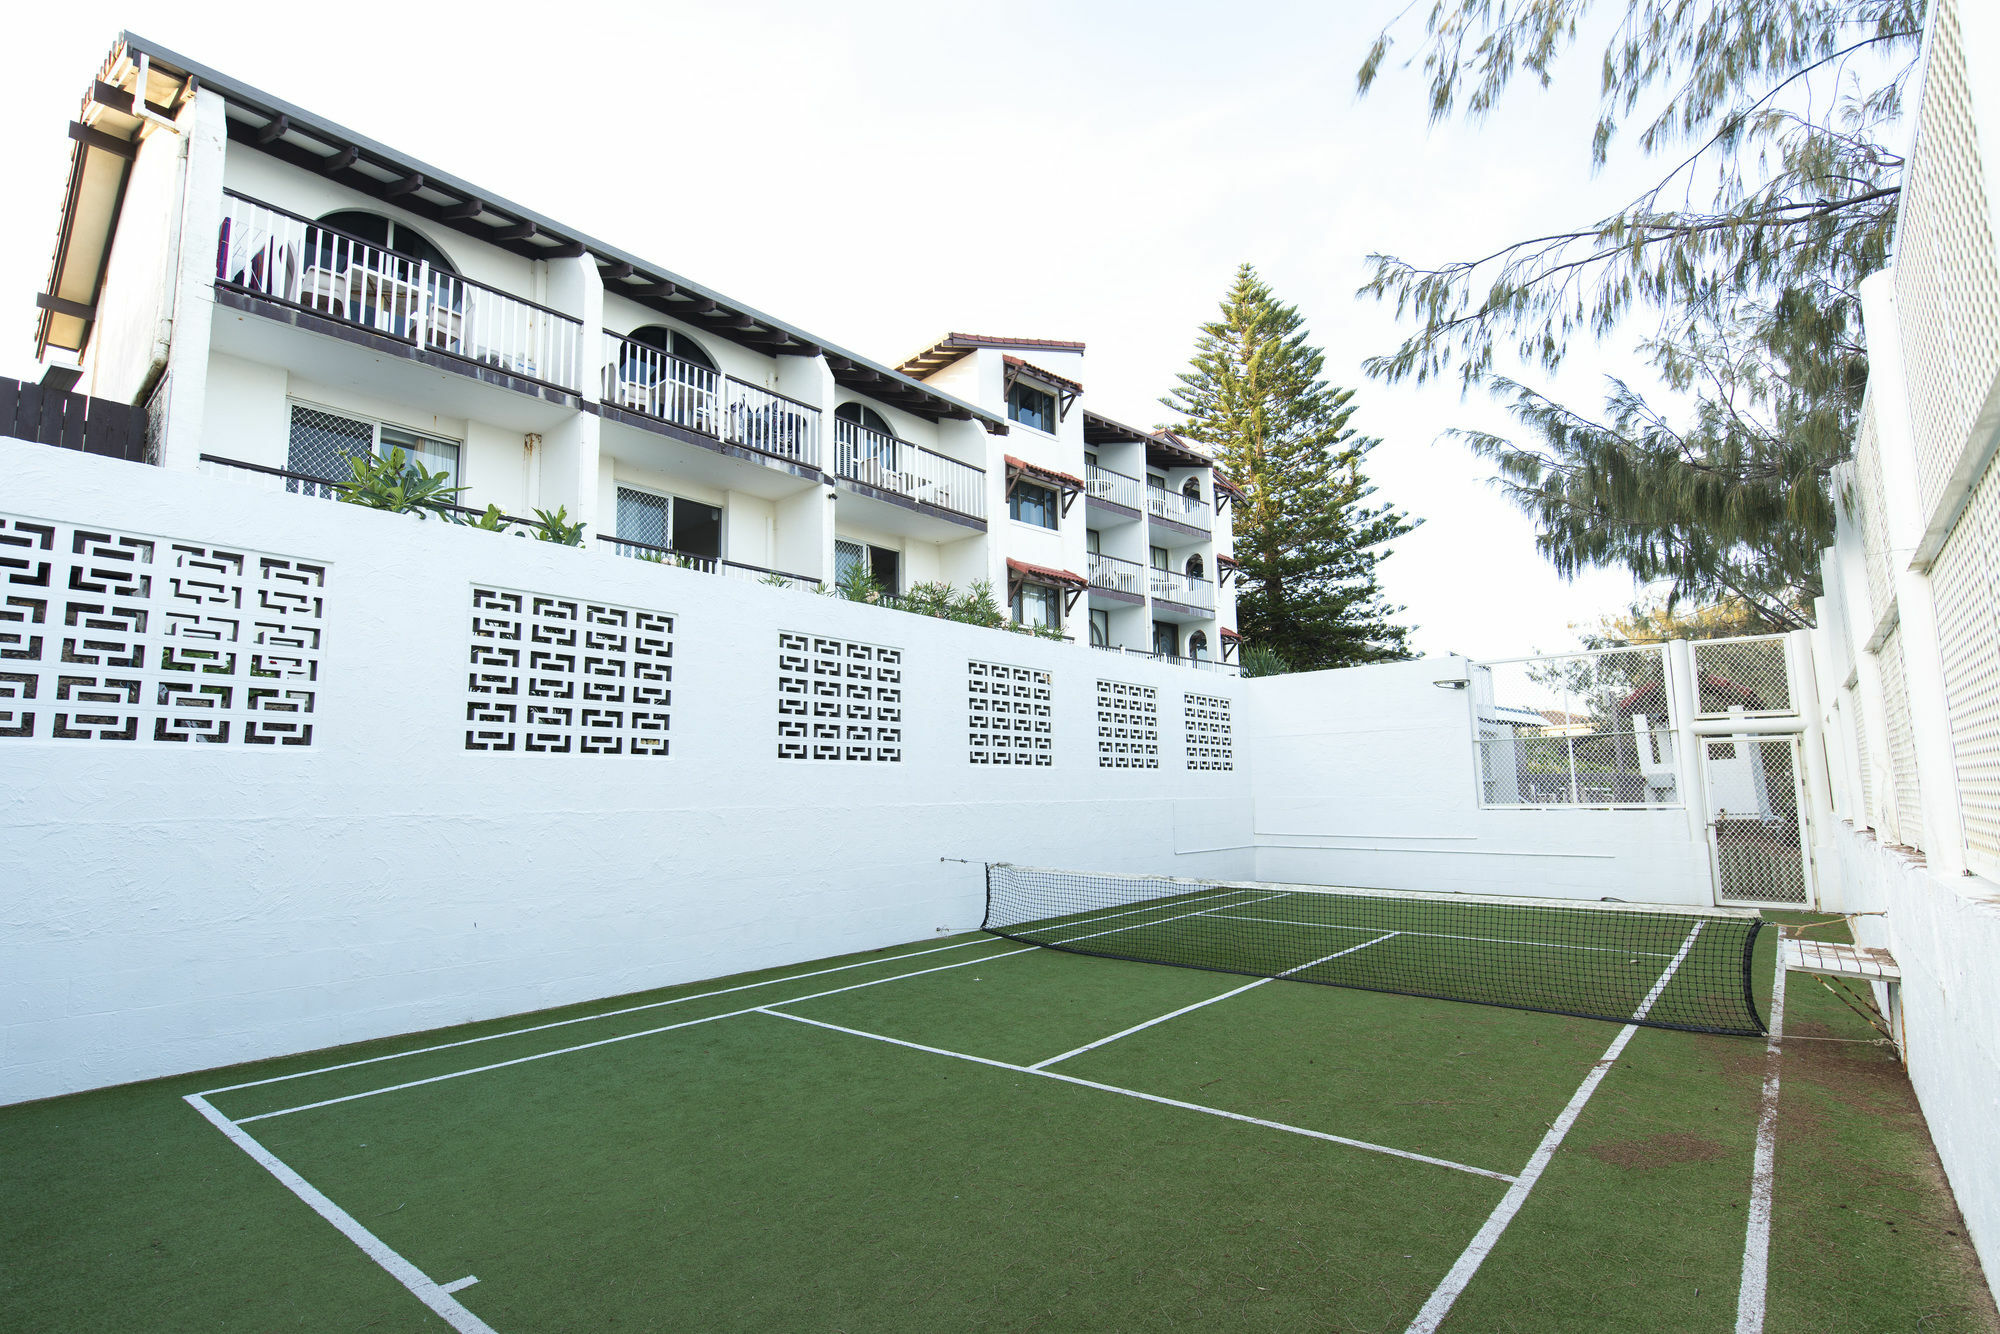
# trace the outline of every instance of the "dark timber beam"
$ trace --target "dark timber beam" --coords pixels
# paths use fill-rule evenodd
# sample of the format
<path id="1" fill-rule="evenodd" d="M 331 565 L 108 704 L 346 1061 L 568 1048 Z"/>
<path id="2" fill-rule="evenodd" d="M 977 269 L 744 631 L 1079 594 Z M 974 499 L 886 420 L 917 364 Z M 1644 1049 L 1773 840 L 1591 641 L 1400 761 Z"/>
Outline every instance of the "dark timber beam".
<path id="1" fill-rule="evenodd" d="M 674 297 L 680 290 L 677 285 L 671 282 L 657 282 L 634 288 L 625 289 L 627 294 L 643 298 L 664 300 Z"/>
<path id="2" fill-rule="evenodd" d="M 550 259 L 576 259 L 584 256 L 586 249 L 581 242 L 568 242 L 554 247 L 544 248 L 540 257 Z"/>
<path id="3" fill-rule="evenodd" d="M 320 170 L 329 174 L 337 173 L 352 167 L 359 157 L 359 149 L 353 145 L 347 145 L 335 153 L 323 159 L 320 164 Z"/>
<path id="4" fill-rule="evenodd" d="M 86 126 L 79 122 L 70 122 L 69 137 L 86 146 L 104 151 L 128 160 L 136 158 L 137 146 L 134 142 L 123 140 L 105 132 Z"/>
<path id="5" fill-rule="evenodd" d="M 386 184 L 380 190 L 381 198 L 392 199 L 415 193 L 425 186 L 425 178 L 420 174 L 412 174 Z"/>
<path id="6" fill-rule="evenodd" d="M 606 280 L 621 282 L 632 275 L 634 271 L 634 266 L 628 262 L 617 261 L 609 264 L 599 264 L 600 273 Z"/>
<path id="7" fill-rule="evenodd" d="M 495 239 L 505 241 L 526 241 L 537 235 L 537 227 L 533 222 L 522 221 L 515 224 L 497 229 L 492 233 Z"/>
<path id="8" fill-rule="evenodd" d="M 280 114 L 260 129 L 255 132 L 254 139 L 258 145 L 263 146 L 281 138 L 288 133 L 291 127 L 288 117 Z"/>
<path id="9" fill-rule="evenodd" d="M 469 198 L 441 210 L 442 218 L 452 221 L 463 221 L 477 218 L 484 210 L 485 206 L 482 200 L 475 198 Z"/>
<path id="10" fill-rule="evenodd" d="M 75 302 L 45 293 L 37 293 L 35 299 L 36 307 L 62 316 L 89 321 L 95 318 L 94 305 Z"/>

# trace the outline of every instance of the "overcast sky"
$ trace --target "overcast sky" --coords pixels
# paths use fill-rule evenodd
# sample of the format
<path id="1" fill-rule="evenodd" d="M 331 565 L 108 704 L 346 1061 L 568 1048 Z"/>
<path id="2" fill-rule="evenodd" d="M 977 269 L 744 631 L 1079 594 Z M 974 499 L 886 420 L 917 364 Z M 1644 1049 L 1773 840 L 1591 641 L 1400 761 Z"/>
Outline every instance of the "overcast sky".
<path id="1" fill-rule="evenodd" d="M 1353 74 L 1369 42 L 1402 0 L 1248 6 L 1017 1 L 1005 6 L 768 3 L 547 5 L 464 8 L 350 1 L 339 6 L 36 6 L 15 16 L 0 178 L 15 183 L 0 259 L 0 373 L 32 378 L 33 294 L 45 280 L 68 153 L 64 127 L 118 29 L 129 22 L 150 39 L 843 345 L 893 361 L 949 330 L 1087 341 L 1087 401 L 1095 410 L 1147 427 L 1239 262 L 1248 259 L 1306 318 L 1335 382 L 1357 387 L 1357 426 L 1384 441 L 1371 459 L 1380 494 L 1425 521 L 1383 567 L 1388 595 L 1407 606 L 1419 649 L 1493 657 L 1573 646 L 1572 629 L 1631 601 L 1631 580 L 1611 572 L 1565 583 L 1534 550 L 1532 525 L 1489 488 L 1486 466 L 1439 433 L 1452 426 L 1506 424 L 1491 403 L 1461 401 L 1455 385 L 1393 388 L 1365 380 L 1360 363 L 1398 341 L 1390 311 L 1355 296 L 1374 249 L 1429 262 L 1484 253 L 1509 240 L 1599 217 L 1649 177 L 1649 164 L 1621 154 L 1600 178 L 1588 172 L 1597 47 L 1568 62 L 1547 92 L 1521 87 L 1485 125 L 1426 127 L 1420 73 L 1391 69 L 1368 99 L 1356 99 Z M 1604 375 L 1632 368 L 1625 347 L 1577 356 L 1555 389 L 1595 403 Z"/>

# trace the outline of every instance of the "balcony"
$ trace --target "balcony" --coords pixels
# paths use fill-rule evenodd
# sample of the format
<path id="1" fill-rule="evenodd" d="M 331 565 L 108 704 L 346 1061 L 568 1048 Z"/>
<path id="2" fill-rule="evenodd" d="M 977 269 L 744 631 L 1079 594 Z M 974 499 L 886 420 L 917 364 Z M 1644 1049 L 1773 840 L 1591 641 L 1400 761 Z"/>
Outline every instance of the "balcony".
<path id="1" fill-rule="evenodd" d="M 599 534 L 597 540 L 617 554 L 645 562 L 672 566 L 749 582 L 813 591 L 820 586 L 816 578 L 720 558 L 678 551 L 672 548 L 632 539 Z"/>
<path id="2" fill-rule="evenodd" d="M 986 478 L 984 470 L 838 417 L 835 421 L 835 471 L 838 477 L 983 523 L 986 516 Z"/>
<path id="3" fill-rule="evenodd" d="M 1143 601 L 1147 587 L 1145 566 L 1135 562 L 1092 552 L 1088 558 L 1088 578 L 1091 589 L 1107 592 L 1135 603 Z"/>
<path id="4" fill-rule="evenodd" d="M 811 469 L 820 468 L 818 408 L 667 353 L 656 347 L 608 332 L 604 330 L 603 403 L 651 419 L 670 423 L 721 441 Z"/>
<path id="5" fill-rule="evenodd" d="M 1114 645 L 1094 644 L 1090 647 L 1126 657 L 1148 660 L 1172 666 L 1177 666 L 1224 675 L 1240 675 L 1240 666 L 1236 663 L 1219 661 L 1211 658 L 1163 653 Z"/>
<path id="6" fill-rule="evenodd" d="M 1145 487 L 1146 510 L 1154 518 L 1206 536 L 1212 529 L 1211 507 L 1205 501 L 1149 483 Z"/>
<path id="7" fill-rule="evenodd" d="M 230 191 L 225 195 L 215 274 L 218 285 L 312 313 L 410 346 L 572 393 L 582 388 L 582 326 L 578 320 L 543 306 L 493 289 L 317 222 Z"/>
<path id="8" fill-rule="evenodd" d="M 1171 570 L 1156 567 L 1149 570 L 1151 596 L 1157 602 L 1170 602 L 1182 608 L 1213 613 L 1215 605 L 1214 587 L 1213 582 Z"/>
<path id="9" fill-rule="evenodd" d="M 1090 463 L 1086 469 L 1086 504 L 1114 506 L 1137 515 L 1141 510 L 1143 485 L 1139 480 Z"/>

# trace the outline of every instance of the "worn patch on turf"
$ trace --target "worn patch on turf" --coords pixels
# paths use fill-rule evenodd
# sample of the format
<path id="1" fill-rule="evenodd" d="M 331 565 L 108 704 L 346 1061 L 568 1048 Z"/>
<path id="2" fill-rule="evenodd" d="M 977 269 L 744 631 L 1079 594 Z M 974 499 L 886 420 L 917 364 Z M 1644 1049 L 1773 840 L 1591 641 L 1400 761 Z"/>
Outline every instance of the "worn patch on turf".
<path id="1" fill-rule="evenodd" d="M 1728 1156 L 1731 1151 L 1720 1143 L 1692 1133 L 1675 1132 L 1634 1139 L 1612 1141 L 1587 1147 L 1584 1151 L 1610 1165 L 1633 1170 L 1641 1170 L 1687 1162 L 1708 1161 Z"/>

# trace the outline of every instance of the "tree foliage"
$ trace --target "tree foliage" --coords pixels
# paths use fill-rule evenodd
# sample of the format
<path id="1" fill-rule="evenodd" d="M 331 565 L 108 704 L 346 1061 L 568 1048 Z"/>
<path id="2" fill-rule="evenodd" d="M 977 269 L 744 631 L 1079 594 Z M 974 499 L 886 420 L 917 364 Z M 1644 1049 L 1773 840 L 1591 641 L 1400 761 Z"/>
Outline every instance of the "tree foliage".
<path id="1" fill-rule="evenodd" d="M 1602 166 L 1624 135 L 1668 167 L 1656 182 L 1613 214 L 1576 228 L 1511 243 L 1480 257 L 1427 266 L 1379 253 L 1364 292 L 1391 303 L 1416 329 L 1398 348 L 1368 362 L 1369 372 L 1392 382 L 1449 376 L 1496 389 L 1537 439 L 1526 446 L 1490 433 L 1468 433 L 1473 449 L 1496 463 L 1503 487 L 1541 524 L 1541 548 L 1565 574 L 1590 566 L 1625 566 L 1640 578 L 1668 580 L 1671 599 L 1744 598 L 1770 626 L 1792 626 L 1818 586 L 1813 554 L 1831 538 L 1830 469 L 1846 455 L 1866 376 L 1856 286 L 1886 262 L 1904 161 L 1885 144 L 1919 51 L 1924 0 L 1628 0 L 1602 55 L 1599 116 L 1589 132 L 1593 166 Z M 1620 0 L 1432 0 L 1420 49 L 1432 120 L 1486 115 L 1517 77 L 1546 85 L 1588 15 Z M 1558 368 L 1576 338 L 1605 339 L 1636 314 L 1659 321 L 1639 350 L 1670 390 L 1693 403 L 1679 427 L 1626 383 L 1614 383 L 1601 417 L 1567 409 L 1498 371 L 1503 357 L 1546 372 Z M 1358 73 L 1363 92 L 1375 83 L 1394 48 L 1394 31 L 1383 30 Z"/>
<path id="2" fill-rule="evenodd" d="M 1244 493 L 1234 517 L 1235 554 L 1243 574 L 1236 608 L 1246 647 L 1272 650 L 1290 669 L 1309 670 L 1408 657 L 1408 628 L 1394 623 L 1404 608 L 1387 604 L 1378 588 L 1377 567 L 1393 542 L 1416 524 L 1390 505 L 1369 503 L 1374 491 L 1362 468 L 1376 442 L 1350 428 L 1352 390 L 1335 388 L 1323 381 L 1324 355 L 1310 344 L 1296 308 L 1280 304 L 1249 264 L 1243 264 L 1220 306 L 1220 319 L 1203 324 L 1190 367 L 1163 403 L 1183 418 L 1175 431 L 1210 448 Z"/>

